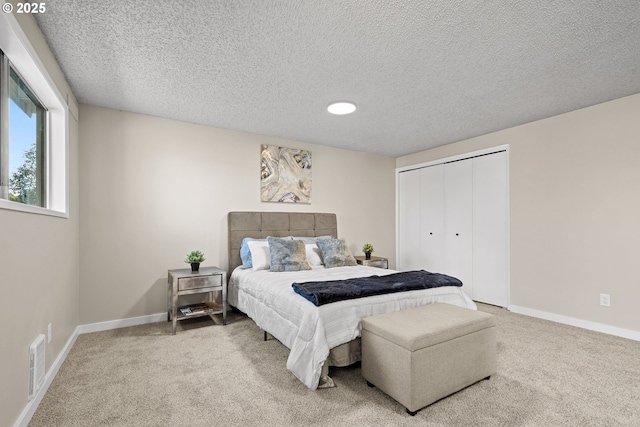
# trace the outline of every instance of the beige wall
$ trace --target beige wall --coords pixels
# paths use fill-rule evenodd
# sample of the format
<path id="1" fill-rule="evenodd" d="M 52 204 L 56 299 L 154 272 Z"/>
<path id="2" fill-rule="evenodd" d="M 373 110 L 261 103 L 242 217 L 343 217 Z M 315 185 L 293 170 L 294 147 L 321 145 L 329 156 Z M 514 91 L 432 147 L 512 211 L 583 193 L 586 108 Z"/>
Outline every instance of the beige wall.
<path id="1" fill-rule="evenodd" d="M 519 306 L 640 332 L 637 304 L 640 299 L 640 284 L 638 272 L 640 225 L 640 94 L 628 97 L 397 159 L 396 166 L 400 167 L 503 144 L 510 144 L 511 278 L 511 304 Z M 600 307 L 599 293 L 611 294 L 611 307 Z"/>
<path id="2" fill-rule="evenodd" d="M 166 269 L 189 267 L 183 261 L 189 251 L 199 249 L 205 253 L 205 264 L 227 268 L 227 229 L 226 216 L 229 211 L 250 210 L 312 212 L 336 212 L 339 235 L 346 238 L 351 250 L 357 254 L 365 242 L 373 242 L 377 255 L 393 257 L 395 253 L 395 200 L 394 185 L 395 159 L 386 157 L 202 126 L 84 105 L 80 107 L 82 145 L 80 149 L 81 203 L 81 294 L 80 323 L 85 324 L 159 313 L 166 310 Z M 309 206 L 259 202 L 260 148 L 263 143 L 288 147 L 309 149 L 312 153 L 312 202 Z"/>
<path id="3" fill-rule="evenodd" d="M 78 325 L 79 293 L 79 229 L 78 176 L 78 123 L 72 116 L 69 120 L 70 170 L 70 210 L 69 219 L 65 219 L 0 209 L 0 225 L 2 229 L 0 240 L 0 287 L 3 293 L 3 320 L 0 324 L 2 347 L 0 354 L 0 426 L 9 426 L 15 423 L 28 402 L 29 345 L 40 333 L 47 334 L 47 324 L 52 323 L 53 341 L 46 345 L 46 368 L 48 372 Z M 15 16 L 65 100 L 69 95 L 75 104 L 75 99 L 32 16 L 24 14 Z"/>

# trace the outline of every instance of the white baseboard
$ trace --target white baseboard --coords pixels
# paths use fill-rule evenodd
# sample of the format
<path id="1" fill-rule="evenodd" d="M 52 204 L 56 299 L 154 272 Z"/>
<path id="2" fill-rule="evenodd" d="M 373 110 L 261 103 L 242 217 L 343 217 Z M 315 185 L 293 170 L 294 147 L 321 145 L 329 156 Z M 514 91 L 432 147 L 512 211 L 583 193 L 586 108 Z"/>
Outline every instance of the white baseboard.
<path id="1" fill-rule="evenodd" d="M 166 313 L 155 314 L 111 321 L 90 324 L 77 326 L 73 333 L 45 376 L 45 382 L 34 398 L 30 400 L 16 421 L 13 427 L 27 427 L 52 382 L 75 343 L 80 334 L 110 330 L 125 327 L 157 322 L 162 321 L 166 321 L 167 317 Z"/>
<path id="2" fill-rule="evenodd" d="M 76 341 L 79 334 L 79 327 L 76 328 L 71 336 L 45 376 L 45 382 L 34 398 L 30 400 L 16 421 L 13 427 L 27 427 L 52 382 Z"/>
<path id="3" fill-rule="evenodd" d="M 515 313 L 543 319 L 578 327 L 590 330 L 633 340 L 640 341 L 640 331 L 636 331 L 584 320 L 562 315 L 542 311 L 519 306 L 513 305 L 509 306 L 509 310 Z"/>
<path id="4" fill-rule="evenodd" d="M 83 325 L 79 326 L 80 334 L 96 332 L 121 328 L 162 321 L 167 319 L 167 313 L 157 313 L 155 314 L 129 318 Z"/>

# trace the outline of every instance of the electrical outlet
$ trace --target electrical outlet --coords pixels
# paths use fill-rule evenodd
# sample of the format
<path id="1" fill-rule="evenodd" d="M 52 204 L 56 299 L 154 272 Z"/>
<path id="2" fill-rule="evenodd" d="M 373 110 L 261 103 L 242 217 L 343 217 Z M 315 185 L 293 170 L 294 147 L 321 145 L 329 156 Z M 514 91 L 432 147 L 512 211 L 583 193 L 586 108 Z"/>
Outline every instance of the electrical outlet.
<path id="1" fill-rule="evenodd" d="M 608 294 L 600 294 L 600 305 L 603 306 L 609 307 L 610 305 L 610 295 Z"/>
<path id="2" fill-rule="evenodd" d="M 50 322 L 48 325 L 48 343 L 51 343 L 52 337 L 52 325 Z"/>

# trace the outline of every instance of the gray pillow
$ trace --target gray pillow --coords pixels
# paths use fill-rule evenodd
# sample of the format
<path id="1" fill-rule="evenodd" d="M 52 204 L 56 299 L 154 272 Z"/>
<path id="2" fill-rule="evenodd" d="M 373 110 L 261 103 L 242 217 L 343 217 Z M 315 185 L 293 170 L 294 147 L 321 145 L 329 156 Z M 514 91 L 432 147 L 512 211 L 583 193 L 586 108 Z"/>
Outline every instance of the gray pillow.
<path id="1" fill-rule="evenodd" d="M 349 250 L 344 239 L 326 238 L 316 239 L 316 243 L 321 253 L 326 268 L 349 266 L 356 266 L 357 262 Z"/>
<path id="2" fill-rule="evenodd" d="M 275 272 L 291 271 L 310 270 L 311 268 L 307 260 L 305 242 L 302 240 L 296 240 L 268 237 L 267 241 L 269 245 L 270 255 L 270 271 Z"/>

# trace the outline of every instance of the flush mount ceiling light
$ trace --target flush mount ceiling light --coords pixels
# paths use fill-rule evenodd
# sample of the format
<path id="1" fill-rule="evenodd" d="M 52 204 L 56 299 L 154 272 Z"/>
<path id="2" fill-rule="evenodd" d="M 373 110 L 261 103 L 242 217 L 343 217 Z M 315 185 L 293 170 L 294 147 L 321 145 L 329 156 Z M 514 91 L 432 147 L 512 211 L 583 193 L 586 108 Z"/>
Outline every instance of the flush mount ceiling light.
<path id="1" fill-rule="evenodd" d="M 356 105 L 350 102 L 335 102 L 328 105 L 327 109 L 330 113 L 338 115 L 344 115 L 352 113 L 356 110 Z"/>

